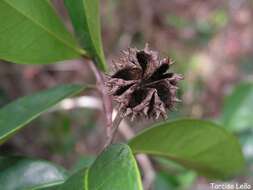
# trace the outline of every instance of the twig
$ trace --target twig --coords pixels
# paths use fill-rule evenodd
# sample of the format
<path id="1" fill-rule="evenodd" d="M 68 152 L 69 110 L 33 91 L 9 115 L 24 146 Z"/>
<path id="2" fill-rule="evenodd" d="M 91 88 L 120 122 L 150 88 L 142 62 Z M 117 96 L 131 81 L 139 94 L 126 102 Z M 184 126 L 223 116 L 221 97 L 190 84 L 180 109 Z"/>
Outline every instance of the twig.
<path id="1" fill-rule="evenodd" d="M 119 126 L 122 120 L 122 118 L 118 112 L 114 120 L 113 121 L 113 126 L 111 131 L 109 132 L 111 133 L 108 137 L 105 145 L 104 148 L 108 147 L 111 143 L 112 145 L 112 143 L 114 139 Z"/>
<path id="2" fill-rule="evenodd" d="M 65 109 L 82 108 L 86 107 L 101 110 L 102 108 L 102 102 L 98 99 L 93 97 L 93 98 L 86 96 L 84 96 L 79 99 L 72 98 L 65 100 L 51 111 L 55 111 L 59 109 Z M 143 185 L 146 190 L 148 190 L 152 187 L 155 176 L 154 168 L 153 167 L 151 162 L 148 157 L 144 154 L 140 154 L 136 156 L 136 157 L 143 171 Z M 132 129 L 129 126 L 120 116 L 120 113 L 119 115 L 115 109 L 113 113 L 114 123 L 112 128 L 114 129 L 112 133 L 112 137 L 111 141 L 106 142 L 106 144 L 111 144 L 116 133 L 118 128 L 119 131 L 125 139 L 129 139 L 133 137 L 134 137 L 134 133 Z M 94 104 L 90 104 L 90 103 L 91 99 Z M 63 106 L 66 105 L 70 105 L 71 104 L 70 108 L 67 106 Z"/>
<path id="3" fill-rule="evenodd" d="M 104 78 L 101 72 L 100 72 L 92 61 L 89 61 L 89 65 L 95 76 L 97 81 L 97 85 L 98 89 L 101 93 L 102 100 L 103 102 L 103 106 L 106 117 L 106 127 L 107 139 L 112 139 L 113 138 L 112 135 L 113 126 L 112 119 L 112 102 L 111 98 L 108 94 L 106 89 L 104 85 Z M 108 141 L 110 140 L 106 140 Z"/>
<path id="4" fill-rule="evenodd" d="M 140 154 L 136 156 L 136 158 L 138 161 L 142 169 L 144 174 L 143 177 L 143 185 L 145 190 L 150 190 L 152 189 L 155 177 L 155 173 L 154 169 L 150 160 L 146 154 Z"/>

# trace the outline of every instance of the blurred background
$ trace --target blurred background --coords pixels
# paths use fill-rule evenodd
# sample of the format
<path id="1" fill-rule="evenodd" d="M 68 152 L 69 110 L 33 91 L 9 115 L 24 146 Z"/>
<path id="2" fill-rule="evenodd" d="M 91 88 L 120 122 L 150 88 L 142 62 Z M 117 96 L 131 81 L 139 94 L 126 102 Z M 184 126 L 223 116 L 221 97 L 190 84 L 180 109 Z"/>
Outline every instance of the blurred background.
<path id="1" fill-rule="evenodd" d="M 120 51 L 130 47 L 143 48 L 148 41 L 150 48 L 161 51 L 161 57 L 169 56 L 176 61 L 171 69 L 184 75 L 185 79 L 181 84 L 179 95 L 183 101 L 174 112 L 169 113 L 169 120 L 185 117 L 199 118 L 211 120 L 221 124 L 236 135 L 240 139 L 247 163 L 246 169 L 238 176 L 230 181 L 253 184 L 253 18 L 253 0 L 214 0 L 210 1 L 194 0 L 101 0 L 102 35 L 106 57 L 109 64 L 120 55 Z M 51 160 L 73 171 L 84 165 L 89 165 L 94 160 L 94 156 L 103 148 L 105 137 L 103 116 L 96 101 L 89 109 L 81 106 L 67 110 L 66 106 L 58 107 L 36 120 L 31 125 L 36 127 L 29 127 L 23 130 L 0 148 L 0 154 L 26 155 Z M 17 98 L 61 83 L 82 83 L 95 84 L 95 79 L 86 63 L 76 60 L 47 65 L 39 66 L 9 64 L 1 61 L 0 68 L 0 107 Z M 199 177 L 192 171 L 187 170 L 173 163 L 161 158 L 151 158 L 155 174 L 153 190 L 209 189 L 209 180 Z M 68 28 L 72 30 L 68 16 L 61 0 L 54 0 L 55 7 Z M 148 126 L 150 122 L 140 122 L 134 123 L 128 122 L 129 125 L 138 125 L 133 130 L 137 131 Z M 81 95 L 86 96 L 99 97 L 97 93 L 91 91 Z M 124 141 L 124 135 L 119 135 L 118 140 Z"/>

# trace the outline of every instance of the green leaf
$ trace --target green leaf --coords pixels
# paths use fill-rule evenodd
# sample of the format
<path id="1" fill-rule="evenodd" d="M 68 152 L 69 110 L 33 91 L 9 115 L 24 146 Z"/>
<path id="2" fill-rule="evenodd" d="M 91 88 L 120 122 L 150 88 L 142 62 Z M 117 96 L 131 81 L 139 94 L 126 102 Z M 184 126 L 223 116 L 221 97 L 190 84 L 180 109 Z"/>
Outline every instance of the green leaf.
<path id="1" fill-rule="evenodd" d="M 72 21 L 73 26 L 75 30 L 76 35 L 82 47 L 95 59 L 96 63 L 98 63 L 99 68 L 104 71 L 106 68 L 106 63 L 104 55 L 101 37 L 101 33 L 99 5 L 99 0 L 64 0 L 65 4 L 67 8 Z"/>
<path id="2" fill-rule="evenodd" d="M 36 118 L 51 107 L 53 106 L 63 99 L 79 92 L 85 88 L 80 85 L 63 85 L 51 89 L 28 96 L 21 98 L 7 105 L 0 110 L 0 144 L 1 144 L 8 139 L 15 133 L 31 121 Z"/>
<path id="3" fill-rule="evenodd" d="M 118 144 L 110 146 L 105 152 L 100 155 L 88 171 L 88 189 L 93 190 L 93 189 L 114 190 L 142 190 L 141 180 L 138 168 L 134 157 L 132 154 L 132 152 L 128 146 L 124 144 Z"/>
<path id="4" fill-rule="evenodd" d="M 45 187 L 36 189 L 37 190 L 87 190 L 86 171 L 88 170 L 85 168 L 83 168 L 72 175 L 63 183 L 59 185 L 60 184 L 57 184 L 54 186 Z"/>
<path id="5" fill-rule="evenodd" d="M 84 50 L 79 49 L 76 42 L 71 34 L 66 29 L 63 24 L 57 16 L 49 0 L 7 0 L 0 0 L 0 59 L 23 64 L 44 64 L 69 59 L 78 58 L 80 55 L 85 54 Z"/>
<path id="6" fill-rule="evenodd" d="M 252 110 L 253 106 L 253 83 L 242 83 L 236 87 L 230 96 L 226 99 L 224 107 L 223 112 L 222 120 L 225 127 L 233 131 L 240 131 L 245 130 L 251 127 L 253 127 L 253 114 Z"/>
<path id="7" fill-rule="evenodd" d="M 127 145 L 123 144 L 117 144 L 111 146 L 100 155 L 95 161 L 89 169 L 83 169 L 76 173 L 71 177 L 63 184 L 53 189 L 62 190 L 122 190 L 142 190 L 141 179 L 137 165 L 135 160 L 130 149 Z M 50 190 L 53 188 L 45 189 Z"/>
<path id="8" fill-rule="evenodd" d="M 242 154 L 241 148 L 236 138 L 221 127 L 210 122 L 191 119 L 184 119 L 176 121 L 158 124 L 158 125 L 147 130 L 133 138 L 129 143 L 134 153 L 144 153 L 166 157 L 180 164 L 189 169 L 196 170 L 199 174 L 210 178 L 223 179 L 235 174 L 241 170 L 244 165 L 244 160 Z"/>
<path id="9" fill-rule="evenodd" d="M 192 185 L 196 178 L 197 177 L 196 172 L 189 170 L 186 169 L 179 164 L 174 162 L 173 160 L 169 160 L 165 158 L 161 157 L 154 157 L 154 159 L 157 163 L 159 168 L 162 168 L 162 172 L 163 170 L 166 177 L 167 175 L 170 179 L 172 177 L 173 179 L 173 181 L 177 182 L 176 184 L 182 188 L 179 189 L 190 189 L 188 188 Z M 157 177 L 159 178 L 159 174 Z M 168 180 L 170 181 L 172 180 Z M 175 187 L 174 189 L 176 189 Z"/>
<path id="10" fill-rule="evenodd" d="M 245 160 L 246 160 L 248 164 L 252 164 L 253 166 L 253 150 L 252 152 L 253 148 L 253 129 L 245 131 L 243 133 L 239 134 L 239 137 L 238 137 L 240 140 L 241 146 L 242 144 Z"/>
<path id="11" fill-rule="evenodd" d="M 191 187 L 196 177 L 196 175 L 194 172 L 188 171 L 184 171 L 184 172 L 179 174 L 175 173 L 170 174 L 170 173 L 162 171 L 158 171 L 160 172 L 156 174 L 156 177 L 154 183 L 154 189 L 157 190 L 175 190 L 192 189 L 189 187 Z"/>
<path id="12" fill-rule="evenodd" d="M 68 179 L 67 178 L 66 182 L 61 185 L 54 187 L 53 187 L 54 189 L 59 190 L 86 190 L 87 183 L 86 178 L 86 169 L 82 169 L 84 170 L 81 170 L 74 174 Z M 51 190 L 52 188 L 50 187 L 51 188 L 47 188 L 44 190 Z"/>
<path id="13" fill-rule="evenodd" d="M 71 169 L 71 173 L 73 173 L 73 174 L 84 168 L 87 168 L 91 166 L 95 160 L 95 156 L 87 155 L 83 156 L 81 156 L 77 161 L 73 167 Z"/>
<path id="14" fill-rule="evenodd" d="M 67 178 L 66 171 L 62 168 L 51 163 L 47 161 L 33 159 L 21 157 L 0 157 L 0 185 L 1 189 L 6 190 L 19 190 L 36 189 L 40 187 L 47 187 L 52 186 L 63 183 Z"/>
<path id="15" fill-rule="evenodd" d="M 179 185 L 180 185 L 177 180 L 175 176 L 174 175 L 170 175 L 164 172 L 159 172 L 158 174 L 157 172 L 154 182 L 154 189 L 157 190 L 177 190 L 179 189 Z"/>

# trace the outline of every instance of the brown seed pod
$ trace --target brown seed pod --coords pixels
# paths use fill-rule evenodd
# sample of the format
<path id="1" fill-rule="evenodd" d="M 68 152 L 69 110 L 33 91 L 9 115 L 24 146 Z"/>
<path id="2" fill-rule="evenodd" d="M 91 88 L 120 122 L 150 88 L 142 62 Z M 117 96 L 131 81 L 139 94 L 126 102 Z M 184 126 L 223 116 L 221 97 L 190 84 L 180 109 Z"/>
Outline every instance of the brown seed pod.
<path id="1" fill-rule="evenodd" d="M 123 56 L 118 61 L 114 62 L 114 68 L 116 71 L 113 75 L 107 76 L 105 84 L 109 93 L 118 104 L 119 102 L 119 111 L 125 116 L 129 116 L 132 120 L 136 118 L 143 117 L 157 119 L 161 116 L 166 119 L 166 110 L 171 109 L 175 106 L 175 103 L 181 101 L 176 97 L 177 85 L 178 81 L 183 79 L 182 76 L 174 73 L 168 72 L 170 65 L 174 62 L 168 58 L 159 60 L 158 53 L 149 49 L 147 44 L 143 51 L 135 48 L 130 48 L 126 51 L 123 51 Z"/>

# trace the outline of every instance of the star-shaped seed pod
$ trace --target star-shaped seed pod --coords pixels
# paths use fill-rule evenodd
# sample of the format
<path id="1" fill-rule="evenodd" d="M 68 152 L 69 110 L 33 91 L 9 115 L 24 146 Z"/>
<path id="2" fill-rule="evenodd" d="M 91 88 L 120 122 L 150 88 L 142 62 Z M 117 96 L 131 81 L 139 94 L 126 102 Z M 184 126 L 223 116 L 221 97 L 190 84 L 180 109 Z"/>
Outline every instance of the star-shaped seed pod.
<path id="1" fill-rule="evenodd" d="M 158 56 L 158 52 L 149 49 L 147 44 L 143 51 L 135 48 L 130 48 L 126 51 L 122 51 L 123 55 L 119 60 L 114 62 L 114 68 L 115 72 L 112 76 L 107 76 L 105 84 L 109 93 L 119 105 L 119 110 L 123 117 L 128 115 L 133 120 L 141 117 L 157 119 L 161 116 L 166 119 L 166 110 L 171 110 L 175 105 L 175 103 L 181 101 L 176 97 L 177 85 L 178 81 L 184 79 L 181 75 L 170 72 L 168 72 L 170 66 L 173 62 L 171 59 L 167 58 L 160 60 Z"/>

